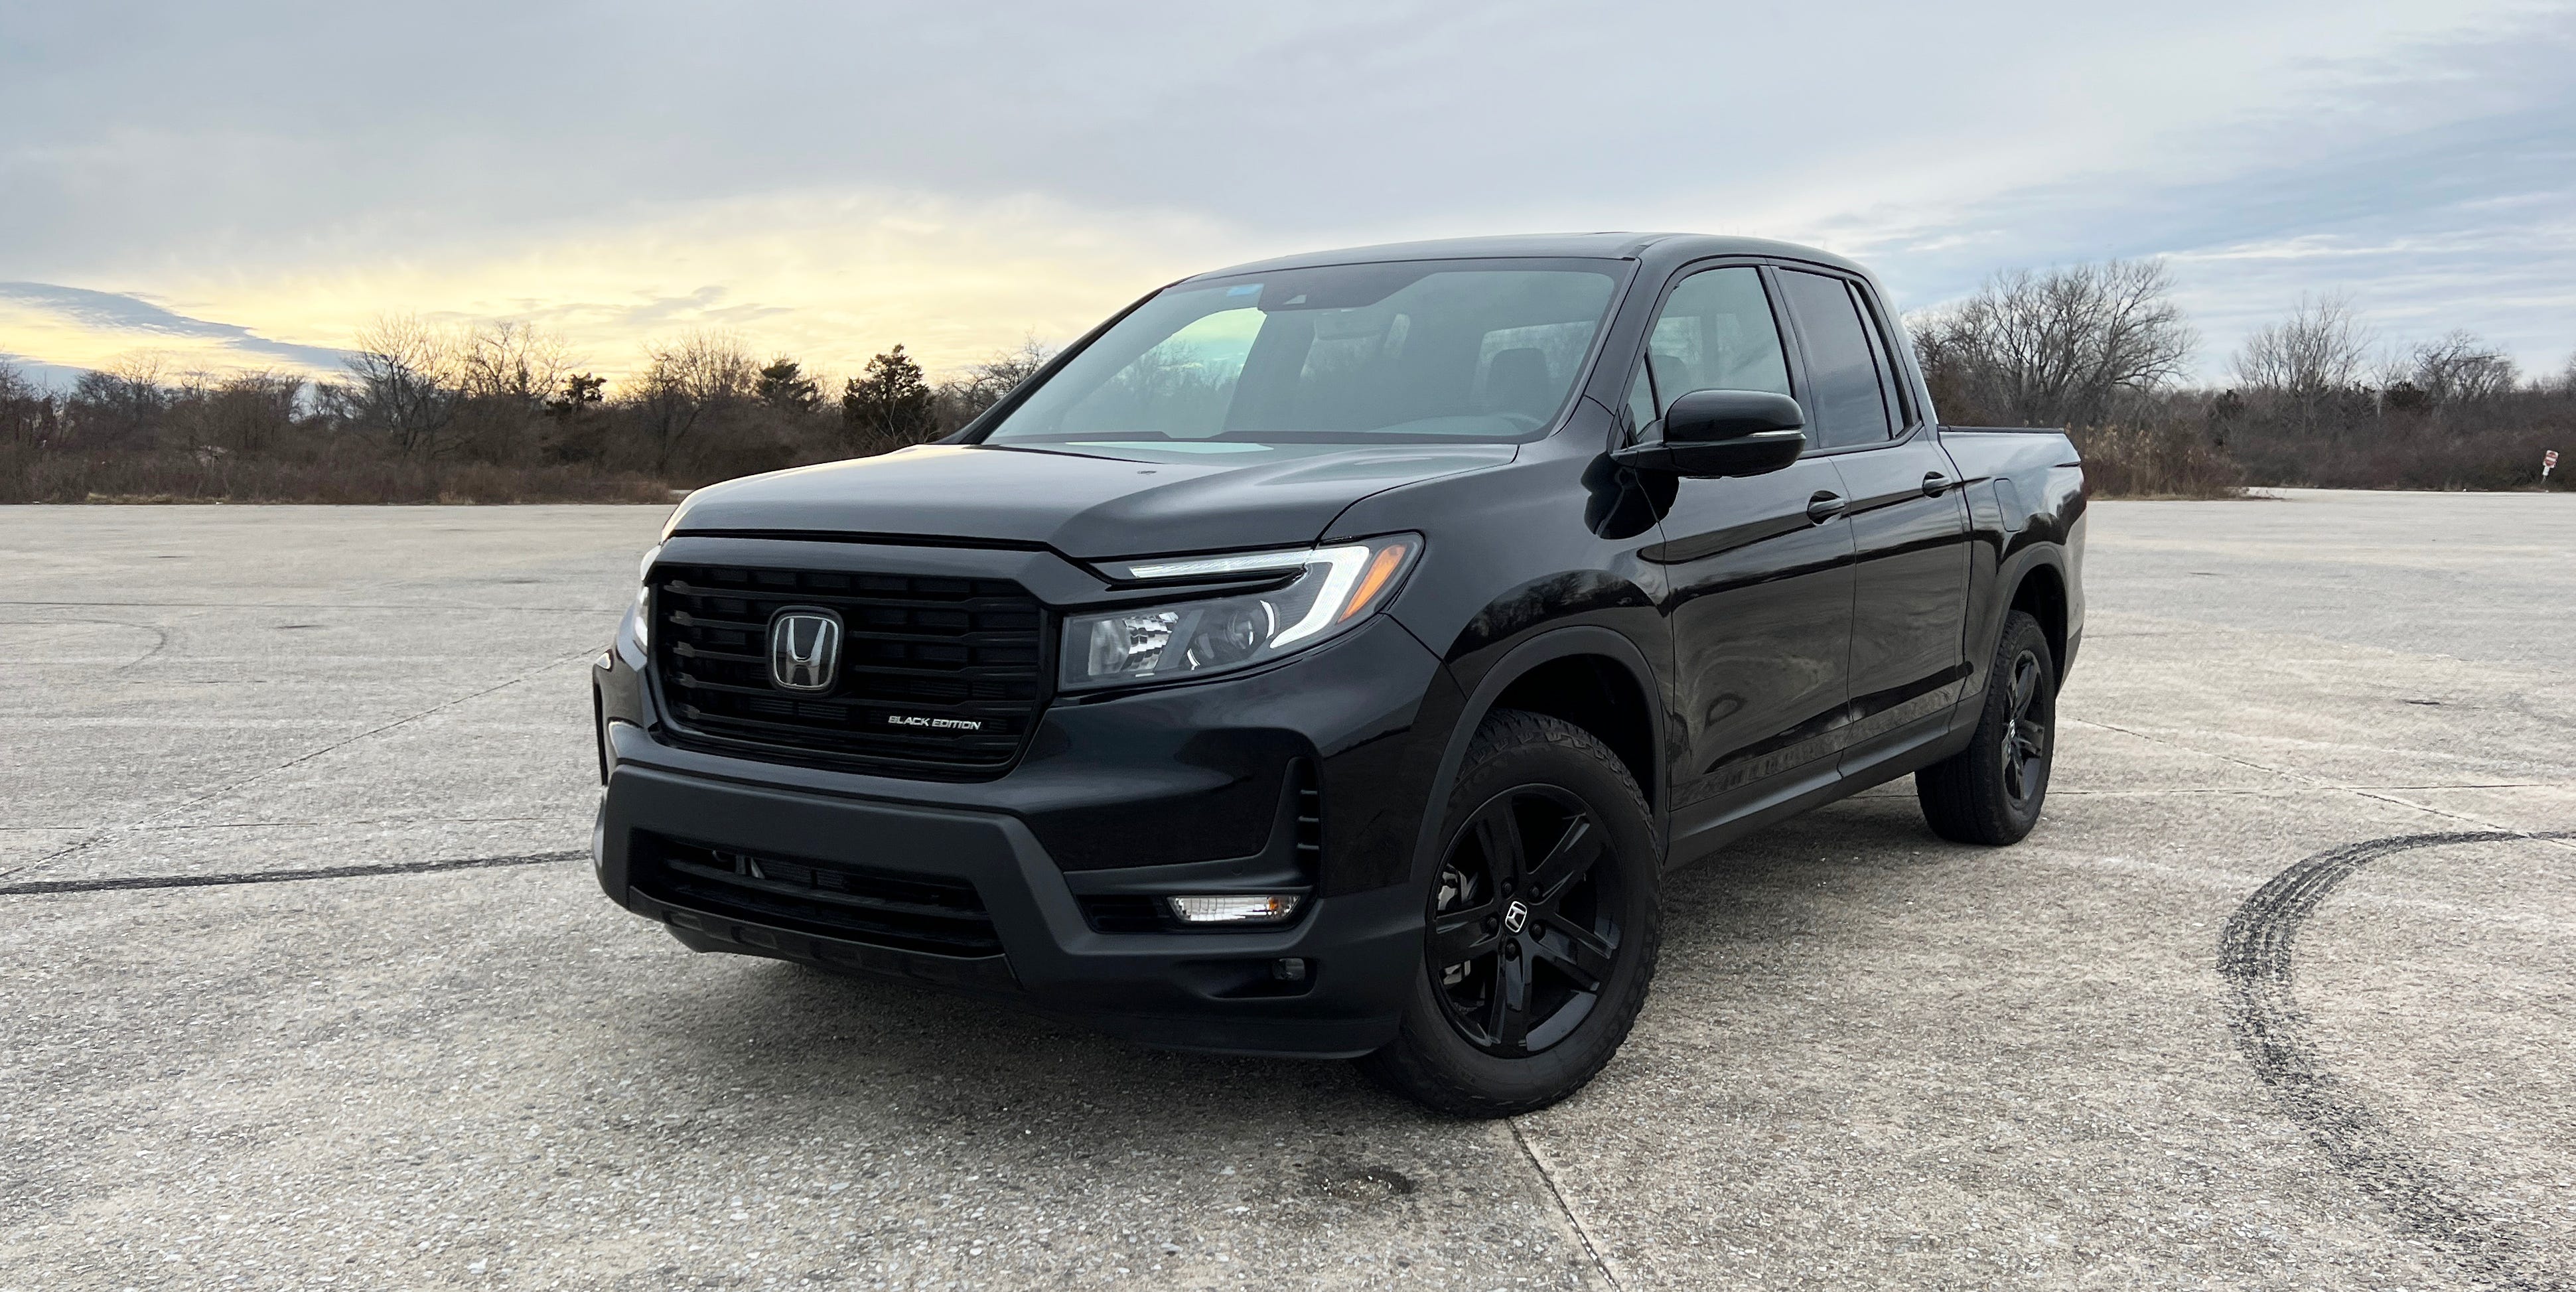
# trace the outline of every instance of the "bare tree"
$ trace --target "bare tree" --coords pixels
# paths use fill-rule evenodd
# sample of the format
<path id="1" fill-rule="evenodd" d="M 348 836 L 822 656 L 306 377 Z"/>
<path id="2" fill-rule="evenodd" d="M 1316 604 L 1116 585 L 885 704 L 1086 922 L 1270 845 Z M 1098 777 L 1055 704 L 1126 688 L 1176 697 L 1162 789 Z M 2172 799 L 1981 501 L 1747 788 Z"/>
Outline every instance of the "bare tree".
<path id="1" fill-rule="evenodd" d="M 198 399 L 198 441 L 254 457 L 274 449 L 296 423 L 296 403 L 304 394 L 304 377 L 259 370 L 255 373 L 236 373 L 209 384 Z"/>
<path id="2" fill-rule="evenodd" d="M 504 321 L 475 326 L 459 342 L 456 365 L 458 403 L 452 440 L 457 452 L 491 462 L 528 461 L 541 447 L 547 403 L 576 365 L 576 360 L 559 336 L 533 325 L 516 321 Z"/>
<path id="3" fill-rule="evenodd" d="M 2466 330 L 2455 330 L 2436 340 L 2416 345 L 2407 357 L 2403 380 L 2419 390 L 2428 402 L 2439 405 L 2482 403 L 2513 391 L 2520 377 L 2515 361 Z"/>
<path id="4" fill-rule="evenodd" d="M 2238 380 L 2249 389 L 2285 395 L 2306 402 L 2363 384 L 2374 335 L 2356 316 L 2349 297 L 2338 293 L 2312 300 L 2304 296 L 2287 320 L 2249 334 L 2232 362 Z"/>
<path id="5" fill-rule="evenodd" d="M 977 400 L 974 410 L 979 412 L 1009 394 L 1052 360 L 1057 349 L 1030 334 L 1019 346 L 998 352 L 986 360 L 967 368 L 968 388 Z"/>
<path id="6" fill-rule="evenodd" d="M 411 315 L 385 315 L 361 328 L 344 364 L 351 381 L 325 391 L 325 402 L 360 429 L 379 435 L 396 455 L 407 459 L 435 457 L 444 450 L 461 395 L 460 346 L 453 337 Z"/>
<path id="7" fill-rule="evenodd" d="M 1978 294 L 1958 305 L 1914 321 L 1917 351 L 1936 376 L 1936 393 L 1965 398 L 1986 414 L 2032 424 L 2093 425 L 2101 421 L 2122 392 L 2151 390 L 2182 376 L 2198 338 L 2171 298 L 2171 277 L 2161 261 L 2113 261 L 2034 273 L 2024 270 L 1996 275 Z"/>
<path id="8" fill-rule="evenodd" d="M 82 373 L 65 407 L 72 435 L 85 449 L 151 448 L 165 421 L 173 398 L 166 359 L 156 353 L 144 352 L 121 357 L 106 367 Z"/>
<path id="9" fill-rule="evenodd" d="M 0 358 L 0 446 L 38 446 L 44 442 L 55 422 L 53 397 L 15 365 Z"/>
<path id="10" fill-rule="evenodd" d="M 551 332 L 523 322 L 505 321 L 478 327 L 466 336 L 459 358 L 459 387 L 465 398 L 511 402 L 531 412 L 540 411 L 578 364 L 563 340 Z"/>
<path id="11" fill-rule="evenodd" d="M 183 379 L 173 406 L 173 421 L 187 436 L 184 448 L 258 457 L 277 448 L 294 425 L 305 379 L 266 370 L 233 374 L 219 378 L 194 373 Z"/>
<path id="12" fill-rule="evenodd" d="M 935 411 L 942 432 L 958 429 L 1010 394 L 1054 357 L 1057 349 L 1030 334 L 1019 346 L 997 351 L 983 361 L 968 366 L 961 372 L 939 382 L 935 391 Z"/>
<path id="13" fill-rule="evenodd" d="M 755 398 L 760 368 L 738 337 L 726 331 L 698 331 L 673 342 L 648 346 L 646 368 L 635 384 L 634 404 L 651 445 L 656 473 L 666 472 L 678 447 L 714 413 Z"/>

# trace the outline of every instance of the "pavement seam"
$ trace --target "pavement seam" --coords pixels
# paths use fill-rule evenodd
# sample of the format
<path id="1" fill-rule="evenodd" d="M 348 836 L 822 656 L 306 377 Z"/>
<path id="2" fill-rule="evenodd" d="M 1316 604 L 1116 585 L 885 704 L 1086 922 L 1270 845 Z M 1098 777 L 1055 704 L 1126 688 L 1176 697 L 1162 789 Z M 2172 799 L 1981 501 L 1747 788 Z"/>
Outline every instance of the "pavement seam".
<path id="1" fill-rule="evenodd" d="M 578 651 L 551 658 L 536 667 L 497 684 L 450 700 L 326 745 L 279 764 L 214 787 L 133 822 L 105 829 L 14 869 L 0 870 L 0 878 L 24 874 L 99 846 L 116 835 L 149 826 L 155 821 L 330 753 L 435 714 L 519 684 L 567 662 L 591 657 L 598 648 L 586 647 Z"/>
<path id="2" fill-rule="evenodd" d="M 1515 1118 L 1503 1119 L 1515 1142 L 1541 1178 L 1587 1254 L 1614 1292 L 1624 1292 L 1624 1287 L 1604 1252 L 1578 1214 L 1556 1178 L 1555 1173 Z"/>
<path id="3" fill-rule="evenodd" d="M 0 885 L 0 896 L 244 885 L 355 877 L 385 874 L 415 874 L 468 869 L 537 865 L 583 858 L 589 854 L 578 849 L 552 852 L 417 862 L 369 864 L 290 870 L 201 875 L 136 876 L 93 880 L 36 881 L 12 885 Z"/>
<path id="4" fill-rule="evenodd" d="M 2052 785 L 2049 790 L 2053 797 L 2153 797 L 2220 796 L 2263 797 L 2291 791 L 2208 787 L 2124 790 L 2069 789 Z M 2576 784 L 2562 781 L 2536 781 L 2528 782 L 2443 785 L 2365 786 L 2323 783 L 2316 787 L 2366 793 L 2373 791 L 2471 790 L 2521 788 L 2561 788 Z M 1912 798 L 1911 791 L 1904 794 L 1856 795 L 1851 797 Z"/>
<path id="5" fill-rule="evenodd" d="M 341 604 L 321 603 L 277 603 L 255 602 L 231 603 L 160 602 L 156 601 L 115 602 L 24 600 L 0 600 L 0 606 L 60 608 L 191 608 L 246 609 L 437 611 L 454 614 L 455 607 L 425 604 L 419 605 L 358 603 Z M 621 608 L 517 606 L 484 606 L 473 609 L 483 612 L 524 612 L 616 615 Z"/>
<path id="6" fill-rule="evenodd" d="M 139 823 L 118 828 L 123 832 L 219 830 L 224 829 L 340 827 L 394 825 L 451 825 L 536 822 L 562 819 L 559 814 L 547 816 L 463 817 L 426 816 L 415 817 L 371 818 L 352 820 L 272 820 L 159 824 Z M 80 832 L 81 826 L 40 826 L 0 825 L 0 832 L 23 831 Z"/>

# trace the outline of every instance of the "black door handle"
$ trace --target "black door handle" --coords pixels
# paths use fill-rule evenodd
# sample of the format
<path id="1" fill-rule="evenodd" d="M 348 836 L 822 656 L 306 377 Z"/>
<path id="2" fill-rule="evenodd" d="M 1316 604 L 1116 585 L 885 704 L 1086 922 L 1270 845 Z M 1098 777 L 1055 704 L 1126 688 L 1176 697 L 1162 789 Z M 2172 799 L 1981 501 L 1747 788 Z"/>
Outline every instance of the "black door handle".
<path id="1" fill-rule="evenodd" d="M 1923 478 L 1921 488 L 1926 497 L 1939 497 L 1951 483 L 1948 477 L 1936 471 L 1927 473 Z"/>
<path id="2" fill-rule="evenodd" d="M 1806 508 L 1806 513 L 1812 524 L 1821 524 L 1844 512 L 1849 504 L 1844 498 L 1829 491 L 1820 491 L 1813 495 Z"/>

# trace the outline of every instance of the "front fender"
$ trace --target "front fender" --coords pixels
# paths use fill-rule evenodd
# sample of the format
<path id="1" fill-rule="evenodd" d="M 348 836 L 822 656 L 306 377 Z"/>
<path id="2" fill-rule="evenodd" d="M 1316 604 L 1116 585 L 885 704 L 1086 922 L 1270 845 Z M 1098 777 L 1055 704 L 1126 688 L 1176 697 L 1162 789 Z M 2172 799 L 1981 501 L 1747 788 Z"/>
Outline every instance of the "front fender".
<path id="1" fill-rule="evenodd" d="M 1550 661 L 1578 656 L 1604 656 L 1626 669 L 1650 703 L 1663 707 L 1657 672 L 1643 649 L 1626 635 L 1600 624 L 1569 624 L 1539 629 L 1506 646 L 1497 646 L 1478 673 L 1467 693 L 1429 782 L 1429 792 L 1414 850 L 1410 874 L 1417 885 L 1427 885 L 1441 858 L 1446 803 L 1479 725 L 1512 683 Z M 1664 795 L 1655 792 L 1666 775 L 1665 721 L 1651 721 L 1654 786 L 1648 786 L 1656 838 L 1665 838 Z"/>

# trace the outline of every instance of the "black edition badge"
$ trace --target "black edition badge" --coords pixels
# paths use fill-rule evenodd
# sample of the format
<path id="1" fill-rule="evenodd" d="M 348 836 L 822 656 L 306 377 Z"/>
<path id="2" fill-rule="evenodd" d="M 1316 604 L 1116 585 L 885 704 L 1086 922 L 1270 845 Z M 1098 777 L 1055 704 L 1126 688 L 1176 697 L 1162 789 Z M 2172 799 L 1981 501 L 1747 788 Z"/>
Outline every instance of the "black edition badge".
<path id="1" fill-rule="evenodd" d="M 980 731 L 983 725 L 983 721 L 952 718 L 937 718 L 914 715 L 897 715 L 886 716 L 886 724 L 893 726 L 945 730 Z"/>

